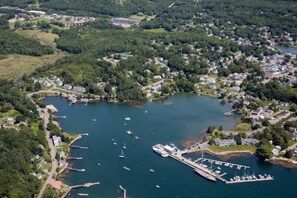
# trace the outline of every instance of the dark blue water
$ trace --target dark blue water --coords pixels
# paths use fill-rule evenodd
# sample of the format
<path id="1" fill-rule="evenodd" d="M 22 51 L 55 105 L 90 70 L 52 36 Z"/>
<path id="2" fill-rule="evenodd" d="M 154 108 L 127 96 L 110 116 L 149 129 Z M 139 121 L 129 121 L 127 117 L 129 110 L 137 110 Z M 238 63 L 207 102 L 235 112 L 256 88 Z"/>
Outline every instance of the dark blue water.
<path id="1" fill-rule="evenodd" d="M 170 158 L 163 158 L 152 151 L 152 145 L 158 143 L 167 144 L 172 142 L 178 145 L 184 140 L 191 137 L 195 137 L 204 129 L 211 125 L 221 125 L 225 128 L 233 128 L 238 116 L 227 117 L 222 114 L 230 109 L 230 105 L 220 105 L 218 101 L 209 97 L 188 95 L 183 94 L 168 98 L 165 102 L 172 102 L 173 104 L 169 106 L 159 103 L 142 103 L 143 109 L 136 108 L 126 105 L 109 104 L 102 102 L 86 105 L 68 105 L 66 101 L 56 97 L 50 97 L 45 99 L 46 104 L 52 104 L 59 109 L 58 115 L 66 115 L 68 119 L 61 119 L 60 122 L 63 129 L 72 133 L 79 133 L 86 132 L 90 134 L 74 144 L 89 147 L 88 150 L 72 149 L 72 156 L 81 156 L 83 160 L 72 161 L 75 168 L 85 168 L 87 172 L 70 172 L 65 179 L 65 183 L 72 185 L 98 181 L 102 184 L 95 187 L 73 190 L 68 197 L 79 197 L 76 193 L 88 193 L 91 198 L 109 198 L 124 196 L 119 189 L 119 185 L 125 186 L 129 197 L 138 198 L 205 198 L 215 198 L 220 197 L 224 198 L 275 197 L 297 197 L 297 171 L 265 163 L 252 156 L 246 156 L 230 159 L 230 161 L 251 166 L 250 174 L 254 171 L 258 174 L 272 174 L 276 179 L 270 182 L 228 185 L 220 182 L 213 183 L 196 175 L 192 169 Z M 125 152 L 126 160 L 118 157 L 125 141 L 127 148 Z M 234 169 L 229 171 L 226 177 L 232 177 L 243 173 Z M 126 130 L 132 130 L 133 134 L 139 136 L 139 141 L 127 135 Z M 129 116 L 132 121 L 125 121 L 124 118 Z M 148 172 L 150 168 L 155 169 L 155 173 Z M 124 170 L 123 166 L 129 167 L 131 171 Z M 156 185 L 160 185 L 160 189 L 156 189 Z M 113 145 L 114 140 L 119 145 Z M 199 157 L 198 153 L 197 156 L 191 155 L 193 157 Z"/>

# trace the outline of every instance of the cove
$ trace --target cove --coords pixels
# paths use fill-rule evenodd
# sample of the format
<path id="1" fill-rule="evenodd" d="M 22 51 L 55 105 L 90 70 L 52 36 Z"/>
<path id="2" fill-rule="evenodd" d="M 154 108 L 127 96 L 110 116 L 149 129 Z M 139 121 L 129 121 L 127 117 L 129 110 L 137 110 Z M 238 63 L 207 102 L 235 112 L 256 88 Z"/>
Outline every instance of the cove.
<path id="1" fill-rule="evenodd" d="M 65 131 L 72 133 L 90 133 L 76 142 L 75 145 L 88 146 L 89 150 L 72 149 L 71 155 L 83 157 L 83 160 L 72 161 L 74 168 L 85 168 L 87 172 L 69 172 L 65 177 L 65 183 L 71 185 L 100 181 L 101 184 L 95 187 L 73 190 L 68 197 L 80 197 L 76 193 L 88 193 L 91 198 L 105 198 L 122 197 L 123 193 L 119 188 L 119 184 L 127 189 L 127 196 L 135 198 L 196 198 L 200 197 L 211 198 L 224 197 L 228 198 L 269 197 L 290 197 L 297 194 L 297 189 L 295 185 L 297 181 L 297 171 L 266 163 L 253 156 L 245 155 L 228 161 L 253 167 L 258 174 L 266 173 L 274 176 L 275 180 L 270 182 L 263 182 L 229 185 L 219 182 L 213 183 L 195 174 L 193 170 L 170 158 L 163 158 L 152 151 L 152 145 L 159 143 L 166 144 L 173 143 L 179 146 L 183 140 L 197 136 L 204 129 L 210 125 L 223 126 L 224 130 L 233 128 L 239 117 L 235 115 L 227 117 L 223 114 L 232 108 L 228 105 L 220 105 L 219 101 L 209 97 L 186 94 L 180 94 L 166 99 L 161 103 L 154 103 L 146 102 L 141 104 L 142 108 L 136 108 L 124 104 L 120 105 L 103 102 L 98 102 L 86 105 L 82 104 L 70 105 L 64 100 L 57 97 L 46 97 L 45 104 L 53 104 L 59 111 L 56 115 L 65 115 L 68 119 L 59 119 L 61 126 Z M 118 158 L 124 144 L 126 144 L 125 159 Z M 127 134 L 128 129 L 133 132 L 133 138 Z M 231 177 L 239 172 L 227 172 Z M 123 170 L 123 166 L 130 167 L 130 171 Z M 130 116 L 130 121 L 123 119 Z M 192 154 L 192 158 L 200 156 Z M 149 169 L 155 169 L 153 174 Z M 160 190 L 154 186 L 160 185 Z M 141 138 L 136 141 L 135 136 Z M 212 159 L 216 157 L 206 156 Z"/>

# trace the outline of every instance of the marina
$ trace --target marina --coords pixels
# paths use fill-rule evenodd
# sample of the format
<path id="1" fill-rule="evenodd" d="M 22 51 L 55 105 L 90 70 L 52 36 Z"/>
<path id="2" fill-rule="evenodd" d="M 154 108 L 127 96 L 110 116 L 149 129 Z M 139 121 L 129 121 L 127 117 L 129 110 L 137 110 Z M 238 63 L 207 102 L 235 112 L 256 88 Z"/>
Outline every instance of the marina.
<path id="1" fill-rule="evenodd" d="M 249 166 L 245 173 L 252 175 L 255 168 L 255 176 L 269 174 L 273 176 L 275 180 L 263 182 L 247 182 L 237 185 L 231 184 L 227 185 L 219 180 L 212 182 L 197 174 L 194 169 L 173 159 L 164 159 L 152 151 L 152 146 L 158 143 L 166 144 L 172 142 L 183 151 L 181 143 L 189 137 L 194 136 L 211 124 L 222 125 L 225 130 L 232 128 L 236 120 L 236 114 L 232 116 L 223 116 L 224 112 L 230 111 L 227 105 L 221 105 L 215 100 L 202 96 L 197 97 L 176 95 L 167 99 L 175 104 L 167 107 L 160 103 L 143 103 L 143 110 L 126 105 L 119 105 L 100 102 L 86 106 L 81 104 L 73 106 L 68 106 L 65 101 L 55 97 L 47 99 L 48 104 L 52 104 L 58 108 L 61 115 L 67 115 L 67 119 L 59 120 L 63 130 L 76 133 L 88 132 L 91 138 L 82 138 L 73 145 L 88 146 L 89 150 L 71 149 L 71 156 L 83 157 L 83 160 L 71 160 L 74 168 L 85 168 L 87 173 L 69 171 L 64 175 L 66 184 L 73 185 L 90 181 L 101 181 L 100 185 L 93 188 L 87 188 L 80 190 L 73 190 L 67 197 L 72 198 L 79 198 L 76 193 L 88 193 L 90 198 L 97 198 L 99 194 L 103 197 L 123 197 L 123 192 L 118 188 L 120 184 L 128 190 L 129 196 L 145 198 L 158 197 L 169 197 L 173 198 L 186 197 L 204 197 L 211 198 L 233 196 L 238 195 L 242 198 L 258 197 L 259 195 L 263 198 L 274 197 L 291 198 L 283 193 L 286 192 L 291 195 L 297 194 L 297 189 L 293 187 L 296 180 L 297 170 L 283 168 L 279 166 L 275 166 L 263 161 L 252 155 L 245 154 L 227 159 L 228 163 L 239 164 Z M 239 170 L 234 166 L 232 167 L 213 163 L 213 171 L 219 170 L 217 166 L 221 168 L 219 175 L 226 173 L 223 178 L 229 181 L 236 176 L 244 176 L 244 167 Z M 201 153 L 194 153 L 184 152 L 183 157 L 195 160 L 201 157 Z M 118 157 L 125 141 L 127 148 L 124 152 L 127 158 L 123 160 Z M 134 134 L 142 138 L 138 141 L 126 134 L 129 129 Z M 205 152 L 203 157 L 222 161 L 226 161 L 220 159 Z M 119 146 L 114 146 L 110 139 L 116 139 Z M 211 164 L 207 161 L 202 162 L 210 170 Z M 124 170 L 123 166 L 131 168 L 131 172 Z M 123 120 L 128 116 L 132 117 L 131 121 Z M 97 122 L 93 124 L 92 119 L 97 117 Z M 144 109 L 149 110 L 148 114 L 144 113 Z M 160 189 L 156 189 L 156 185 L 160 185 Z M 154 173 L 150 172 L 150 168 L 154 170 Z M 191 144 L 185 147 L 190 148 Z"/>
<path id="2" fill-rule="evenodd" d="M 163 157 L 170 157 L 194 169 L 194 171 L 200 175 L 201 176 L 211 181 L 215 182 L 217 179 L 227 184 L 245 183 L 250 182 L 266 181 L 270 181 L 274 179 L 271 175 L 263 176 L 259 175 L 259 178 L 253 175 L 254 176 L 246 175 L 241 177 L 237 176 L 228 180 L 222 177 L 228 173 L 226 173 L 220 174 L 220 170 L 214 171 L 212 168 L 212 164 L 214 163 L 218 165 L 223 165 L 227 167 L 231 168 L 235 166 L 238 170 L 242 167 L 245 169 L 251 168 L 248 166 L 226 162 L 202 157 L 197 159 L 198 160 L 193 161 L 190 159 L 183 157 L 183 153 L 184 154 L 189 152 L 189 150 L 186 151 L 180 150 L 173 144 L 167 145 L 156 144 L 151 148 L 157 153 Z M 209 169 L 207 165 L 203 164 L 203 162 L 207 162 L 206 161 L 211 163 L 211 167 Z"/>

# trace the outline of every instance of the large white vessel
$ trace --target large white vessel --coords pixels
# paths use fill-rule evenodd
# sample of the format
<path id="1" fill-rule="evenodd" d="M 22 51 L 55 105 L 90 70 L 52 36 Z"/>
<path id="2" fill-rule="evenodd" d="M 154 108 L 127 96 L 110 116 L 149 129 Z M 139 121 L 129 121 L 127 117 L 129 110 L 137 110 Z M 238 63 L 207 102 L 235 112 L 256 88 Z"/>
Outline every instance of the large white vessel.
<path id="1" fill-rule="evenodd" d="M 164 146 L 160 144 L 155 144 L 157 145 L 152 146 L 152 148 L 155 152 L 159 154 L 163 157 L 168 157 L 169 156 L 167 152 L 165 151 Z"/>

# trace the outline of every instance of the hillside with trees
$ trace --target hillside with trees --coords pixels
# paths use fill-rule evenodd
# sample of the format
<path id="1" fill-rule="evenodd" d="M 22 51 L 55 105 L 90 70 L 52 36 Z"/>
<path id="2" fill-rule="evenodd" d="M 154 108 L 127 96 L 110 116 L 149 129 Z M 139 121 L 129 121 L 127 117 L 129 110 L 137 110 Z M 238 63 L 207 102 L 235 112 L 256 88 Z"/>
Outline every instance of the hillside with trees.
<path id="1" fill-rule="evenodd" d="M 44 156 L 44 150 L 41 148 L 47 148 L 42 122 L 38 119 L 35 107 L 31 101 L 27 100 L 17 87 L 11 82 L 0 80 L 0 111 L 1 115 L 0 140 L 0 197 L 33 197 L 38 193 L 41 183 L 39 179 L 32 174 L 37 171 L 36 162 L 32 162 L 31 160 L 35 155 Z M 8 116 L 15 120 L 13 124 L 9 124 L 3 123 L 4 116 Z"/>

